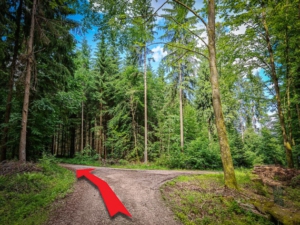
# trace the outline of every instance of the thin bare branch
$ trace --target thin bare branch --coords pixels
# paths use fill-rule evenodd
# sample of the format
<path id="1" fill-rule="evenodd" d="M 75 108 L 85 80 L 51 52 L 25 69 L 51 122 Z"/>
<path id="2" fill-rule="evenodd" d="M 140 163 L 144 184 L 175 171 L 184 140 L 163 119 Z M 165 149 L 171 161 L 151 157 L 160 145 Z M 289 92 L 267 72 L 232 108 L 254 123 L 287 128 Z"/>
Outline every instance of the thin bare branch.
<path id="1" fill-rule="evenodd" d="M 182 55 L 178 57 L 174 63 L 175 64 L 181 59 L 189 52 L 187 51 L 185 51 Z"/>
<path id="2" fill-rule="evenodd" d="M 170 43 L 162 42 L 156 42 L 154 43 L 146 45 L 148 46 L 156 44 L 162 44 L 169 45 L 169 46 L 178 48 L 186 50 L 190 52 L 192 52 L 200 55 L 204 57 L 208 60 L 210 59 L 205 55 L 202 53 L 188 48 L 183 46 L 177 46 Z"/>
<path id="3" fill-rule="evenodd" d="M 202 38 L 194 32 L 188 28 L 183 28 L 185 29 L 194 35 L 202 41 L 206 47 L 208 47 L 207 43 L 202 39 L 204 38 Z M 181 24 L 177 21 L 171 16 L 166 16 L 169 18 L 173 20 L 177 25 L 181 26 L 184 24 Z"/>
<path id="4" fill-rule="evenodd" d="M 187 9 L 192 13 L 198 18 L 202 21 L 201 22 L 205 25 L 206 28 L 207 26 L 207 24 L 202 17 L 198 15 L 195 11 L 185 4 L 178 0 L 173 0 L 173 1 L 186 8 Z"/>
<path id="5" fill-rule="evenodd" d="M 159 16 L 155 14 L 158 12 L 167 2 L 168 4 L 168 0 L 164 2 L 155 12 L 151 15 L 150 16 L 144 23 L 146 23 L 154 16 Z"/>

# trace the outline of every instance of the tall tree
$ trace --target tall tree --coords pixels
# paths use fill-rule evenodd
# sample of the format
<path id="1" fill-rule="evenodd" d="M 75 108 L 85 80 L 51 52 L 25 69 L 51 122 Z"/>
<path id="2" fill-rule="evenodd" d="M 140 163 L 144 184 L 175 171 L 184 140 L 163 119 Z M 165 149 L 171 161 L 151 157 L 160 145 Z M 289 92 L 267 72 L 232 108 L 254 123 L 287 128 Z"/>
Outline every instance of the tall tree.
<path id="1" fill-rule="evenodd" d="M 189 52 L 185 50 L 172 47 L 174 45 L 180 43 L 184 45 L 194 46 L 196 41 L 196 40 L 189 31 L 195 29 L 196 17 L 187 17 L 189 10 L 173 2 L 171 3 L 172 7 L 171 9 L 163 9 L 167 13 L 161 16 L 165 18 L 165 24 L 161 27 L 165 31 L 161 38 L 169 42 L 164 48 L 170 53 L 165 57 L 164 61 L 172 68 L 170 74 L 174 76 L 170 78 L 177 84 L 176 87 L 178 88 L 180 120 L 180 140 L 181 152 L 184 148 L 184 128 L 183 105 L 184 91 L 188 94 L 189 89 L 193 86 L 193 78 L 195 74 L 195 59 Z M 186 6 L 191 7 L 194 5 L 195 1 L 187 0 L 186 1 L 182 1 Z"/>
<path id="2" fill-rule="evenodd" d="M 14 74 L 15 76 L 17 58 L 19 53 L 20 45 L 20 40 L 21 22 L 21 18 L 23 6 L 23 0 L 19 0 L 19 4 L 18 6 L 16 15 L 15 20 L 16 27 L 14 37 L 14 41 L 13 54 L 10 71 L 10 75 L 8 87 L 7 104 L 6 102 L 5 118 L 4 123 L 6 124 L 3 130 L 2 138 L 0 148 L 0 161 L 2 161 L 6 159 L 6 153 L 7 147 L 9 126 L 8 125 L 10 118 L 12 103 L 13 88 L 14 82 Z"/>
<path id="3" fill-rule="evenodd" d="M 32 67 L 32 66 L 34 59 L 33 44 L 34 38 L 35 22 L 35 18 L 37 2 L 36 0 L 33 0 L 32 8 L 31 13 L 31 21 L 29 39 L 28 39 L 26 55 L 27 54 L 26 70 L 25 85 L 25 90 L 23 106 L 22 113 L 22 126 L 20 139 L 19 154 L 19 160 L 22 162 L 26 162 L 26 140 L 27 126 L 28 114 L 29 104 L 30 86 Z"/>
<path id="4" fill-rule="evenodd" d="M 286 130 L 286 126 L 282 108 L 281 101 L 280 91 L 278 79 L 275 66 L 275 62 L 272 44 L 271 44 L 268 25 L 266 19 L 266 8 L 264 4 L 262 2 L 262 9 L 263 7 L 262 16 L 262 22 L 265 33 L 265 38 L 269 55 L 270 64 L 271 70 L 271 78 L 272 78 L 276 94 L 277 107 L 280 124 L 281 129 L 284 143 L 284 145 L 286 152 L 287 163 L 289 168 L 293 168 L 294 166 L 292 154 L 292 145 L 288 137 Z"/>
<path id="5" fill-rule="evenodd" d="M 205 27 L 208 38 L 208 43 L 206 44 L 208 51 L 208 57 L 210 69 L 210 79 L 212 90 L 212 100 L 215 118 L 220 147 L 221 152 L 221 156 L 223 167 L 224 172 L 225 186 L 233 189 L 237 189 L 237 183 L 235 175 L 230 149 L 225 125 L 220 94 L 218 78 L 218 74 L 216 57 L 215 28 L 216 24 L 215 23 L 215 0 L 209 0 L 207 3 L 207 15 L 208 23 L 193 9 L 182 2 L 178 0 L 173 0 L 178 4 L 186 8 L 192 13 L 202 22 Z M 196 36 L 200 39 L 200 41 L 204 42 L 203 38 L 200 37 L 200 35 L 194 34 Z"/>
<path id="6" fill-rule="evenodd" d="M 148 90 L 147 81 L 147 54 L 149 53 L 149 49 L 147 47 L 147 43 L 153 40 L 154 17 L 152 15 L 154 11 L 151 5 L 151 0 L 136 0 L 132 2 L 133 22 L 136 26 L 135 30 L 138 37 L 134 39 L 135 44 L 139 44 L 143 50 L 143 59 L 144 81 L 144 162 L 147 163 L 148 161 L 148 103 L 147 98 L 148 100 L 147 88 Z"/>
<path id="7" fill-rule="evenodd" d="M 227 136 L 222 107 L 219 88 L 218 78 L 218 74 L 216 58 L 215 35 L 215 4 L 214 0 L 208 0 L 208 22 L 207 26 L 208 42 L 209 57 L 210 73 L 210 78 L 212 89 L 212 99 L 215 117 L 221 151 L 221 155 L 224 172 L 225 185 L 230 188 L 237 188 L 237 184 L 235 176 L 231 154 Z"/>
<path id="8" fill-rule="evenodd" d="M 266 74 L 270 77 L 272 88 L 271 94 L 275 96 L 277 115 L 279 119 L 279 123 L 283 140 L 283 145 L 285 149 L 287 163 L 290 168 L 294 167 L 292 152 L 292 144 L 287 131 L 287 127 L 282 101 L 281 88 L 280 86 L 281 78 L 283 83 L 290 83 L 289 79 L 282 79 L 278 72 L 280 66 L 277 55 L 280 49 L 280 46 L 284 45 L 285 40 L 276 37 L 276 26 L 281 23 L 284 23 L 284 19 L 280 19 L 280 23 L 275 23 L 272 21 L 278 21 L 278 18 L 283 16 L 276 9 L 277 3 L 268 3 L 268 5 L 262 1 L 257 2 L 255 1 L 241 1 L 238 6 L 232 1 L 224 1 L 225 7 L 224 5 L 225 18 L 228 23 L 234 28 L 238 27 L 242 25 L 246 26 L 246 32 L 243 38 L 244 43 L 248 45 L 249 59 L 263 68 Z M 235 15 L 230 15 L 228 14 L 234 10 Z M 278 32 L 282 32 L 281 28 Z M 285 64 L 283 61 L 281 65 Z"/>

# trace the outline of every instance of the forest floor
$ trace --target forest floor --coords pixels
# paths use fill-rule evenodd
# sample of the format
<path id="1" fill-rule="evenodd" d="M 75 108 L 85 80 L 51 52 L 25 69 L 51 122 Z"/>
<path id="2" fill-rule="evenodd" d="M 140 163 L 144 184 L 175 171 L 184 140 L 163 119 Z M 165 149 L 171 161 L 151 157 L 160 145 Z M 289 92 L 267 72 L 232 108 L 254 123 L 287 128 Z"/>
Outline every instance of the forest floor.
<path id="1" fill-rule="evenodd" d="M 300 225 L 300 170 L 283 168 L 278 166 L 258 166 L 251 170 L 239 169 L 235 171 L 239 187 L 239 191 L 224 189 L 224 181 L 222 172 L 171 170 L 144 170 L 122 169 L 65 164 L 57 165 L 53 158 L 43 157 L 38 164 L 31 163 L 23 164 L 14 161 L 0 163 L 0 224 L 45 224 L 49 225 L 58 224 L 171 224 L 197 225 L 218 224 L 250 225 L 289 224 Z M 111 219 L 97 188 L 85 178 L 76 179 L 75 174 L 77 169 L 95 168 L 91 173 L 107 182 L 131 214 L 132 219 L 119 213 Z"/>
<path id="2" fill-rule="evenodd" d="M 224 183 L 223 176 L 218 174 L 184 176 L 180 176 L 172 180 L 165 183 L 161 189 L 162 195 L 168 205 L 179 220 L 185 225 L 197 225 L 208 224 L 219 225 L 228 224 L 266 225 L 273 224 L 300 225 L 300 171 L 295 169 L 288 169 L 277 166 L 257 166 L 253 171 L 247 170 L 241 171 L 237 170 L 235 171 L 239 187 L 239 191 L 224 188 Z"/>
<path id="3" fill-rule="evenodd" d="M 109 215 L 98 189 L 84 178 L 80 178 L 75 184 L 73 193 L 69 194 L 66 198 L 58 201 L 54 204 L 47 225 L 65 225 L 70 224 L 75 225 L 83 224 L 87 225 L 91 224 L 142 224 L 140 225 L 182 224 L 176 220 L 173 213 L 166 206 L 161 196 L 160 189 L 163 183 L 180 175 L 198 174 L 215 174 L 218 172 L 200 171 L 186 171 L 146 170 L 142 170 L 120 169 L 77 165 L 63 164 L 63 166 L 74 171 L 86 168 L 95 168 L 91 173 L 107 182 L 133 217 L 131 218 L 118 214 L 111 219 Z"/>

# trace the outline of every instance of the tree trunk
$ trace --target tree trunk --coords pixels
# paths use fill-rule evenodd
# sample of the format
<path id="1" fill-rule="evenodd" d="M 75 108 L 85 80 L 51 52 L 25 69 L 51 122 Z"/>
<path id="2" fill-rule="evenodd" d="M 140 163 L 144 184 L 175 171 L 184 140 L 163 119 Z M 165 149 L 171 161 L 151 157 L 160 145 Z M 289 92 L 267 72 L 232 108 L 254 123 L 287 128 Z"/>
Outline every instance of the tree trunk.
<path id="1" fill-rule="evenodd" d="M 14 37 L 15 40 L 14 45 L 14 49 L 11 67 L 10 71 L 10 75 L 8 89 L 7 103 L 6 104 L 5 118 L 4 122 L 5 126 L 3 130 L 3 136 L 1 142 L 0 158 L 0 162 L 4 160 L 6 160 L 6 156 L 7 146 L 6 146 L 8 139 L 8 134 L 9 128 L 8 124 L 10 119 L 11 107 L 12 96 L 13 94 L 14 76 L 16 68 L 16 64 L 19 48 L 20 30 L 20 26 L 22 10 L 23 0 L 20 0 L 20 2 L 19 6 L 17 10 L 16 23 L 16 29 Z"/>
<path id="2" fill-rule="evenodd" d="M 90 137 L 90 147 L 91 145 L 92 149 L 95 149 L 95 144 L 94 146 L 95 141 L 94 143 L 95 135 L 95 131 L 91 131 L 92 126 L 92 122 L 91 120 L 89 132 L 90 136 L 89 139 Z"/>
<path id="3" fill-rule="evenodd" d="M 23 106 L 22 115 L 22 126 L 20 138 L 19 154 L 19 158 L 20 162 L 26 162 L 26 142 L 27 122 L 28 117 L 29 101 L 30 89 L 31 73 L 31 69 L 33 61 L 33 44 L 34 36 L 35 22 L 36 4 L 36 0 L 33 0 L 32 11 L 31 20 L 30 33 L 28 42 L 27 47 L 27 62 L 26 69 L 25 86 L 25 90 Z"/>
<path id="4" fill-rule="evenodd" d="M 136 107 L 134 103 L 133 95 L 131 95 L 130 98 L 130 104 L 132 120 L 132 125 L 134 141 L 134 148 L 136 155 L 137 161 L 139 161 L 138 151 L 137 144 L 137 140 L 136 123 L 135 119 Z"/>
<path id="5" fill-rule="evenodd" d="M 106 161 L 107 157 L 107 151 L 105 146 L 103 147 L 104 151 L 104 158 Z M 104 132 L 103 135 L 103 143 L 105 143 L 106 137 Z"/>
<path id="6" fill-rule="evenodd" d="M 93 136 L 94 134 L 93 139 L 93 145 L 92 149 L 95 149 L 97 152 L 98 148 L 98 130 L 96 129 L 97 127 L 97 118 L 95 115 L 94 122 L 94 129 Z"/>
<path id="7" fill-rule="evenodd" d="M 84 123 L 84 105 L 82 101 L 82 105 L 81 118 L 81 143 L 80 141 L 81 145 L 80 148 L 80 152 L 84 151 L 83 150 L 83 140 L 84 142 L 83 137 Z"/>
<path id="8" fill-rule="evenodd" d="M 215 4 L 214 0 L 209 0 L 208 7 L 208 24 L 207 28 L 208 38 L 209 61 L 210 69 L 210 80 L 212 88 L 212 96 L 213 106 L 215 117 L 217 130 L 218 134 L 221 153 L 222 162 L 224 171 L 225 186 L 233 189 L 237 189 L 237 183 L 236 179 L 229 145 L 224 120 L 221 103 L 219 87 L 218 78 L 218 74 L 216 60 L 215 35 Z"/>
<path id="9" fill-rule="evenodd" d="M 86 115 L 85 122 L 86 120 L 85 127 L 84 133 L 85 131 L 84 138 L 85 136 L 84 141 L 84 143 L 83 150 L 87 145 L 92 146 L 92 141 L 91 143 L 92 137 L 91 132 L 90 128 L 91 130 L 91 121 L 90 121 L 88 116 L 86 112 Z"/>
<path id="10" fill-rule="evenodd" d="M 145 147 L 144 152 L 144 163 L 147 163 L 148 159 L 147 146 L 148 133 L 147 122 L 148 117 L 147 116 L 147 69 L 146 58 L 147 56 L 146 51 L 147 49 L 146 44 L 145 42 L 144 55 L 144 123 L 145 121 L 144 126 L 145 131 L 144 136 Z"/>
<path id="11" fill-rule="evenodd" d="M 270 42 L 269 32 L 268 27 L 266 21 L 266 14 L 264 10 L 262 13 L 262 21 L 265 32 L 265 39 L 267 44 L 267 48 L 269 53 L 270 62 L 271 70 L 271 77 L 275 88 L 277 105 L 277 110 L 279 118 L 281 130 L 282 132 L 285 150 L 286 151 L 286 155 L 287 163 L 289 168 L 293 168 L 294 166 L 292 154 L 292 149 L 291 144 L 288 138 L 286 131 L 284 117 L 282 110 L 280 92 L 277 75 L 276 72 L 274 58 L 272 46 Z"/>
<path id="12" fill-rule="evenodd" d="M 208 128 L 207 126 L 208 130 L 208 134 L 209 144 L 211 141 L 211 136 L 210 123 L 211 121 L 209 117 L 207 121 L 208 123 Z"/>
<path id="13" fill-rule="evenodd" d="M 300 108 L 297 102 L 294 104 L 296 105 L 296 109 L 298 121 L 299 126 L 300 128 Z M 295 87 L 293 87 L 293 92 L 295 96 L 297 95 L 295 89 Z"/>
<path id="14" fill-rule="evenodd" d="M 52 137 L 52 143 L 51 150 L 51 154 L 54 155 L 55 149 L 55 133 Z"/>
<path id="15" fill-rule="evenodd" d="M 70 157 L 73 158 L 75 154 L 75 143 L 76 129 L 74 124 L 72 124 L 70 128 Z"/>
<path id="16" fill-rule="evenodd" d="M 100 119 L 99 124 L 100 122 L 99 127 L 100 127 L 99 134 L 99 152 L 98 152 L 100 156 L 102 155 L 104 151 L 103 150 L 103 104 L 104 103 L 100 102 Z"/>
<path id="17" fill-rule="evenodd" d="M 184 145 L 184 131 L 183 127 L 184 129 L 183 122 L 183 106 L 182 89 L 182 73 L 180 63 L 179 66 L 179 97 L 180 113 L 180 136 L 181 150 L 183 153 Z"/>

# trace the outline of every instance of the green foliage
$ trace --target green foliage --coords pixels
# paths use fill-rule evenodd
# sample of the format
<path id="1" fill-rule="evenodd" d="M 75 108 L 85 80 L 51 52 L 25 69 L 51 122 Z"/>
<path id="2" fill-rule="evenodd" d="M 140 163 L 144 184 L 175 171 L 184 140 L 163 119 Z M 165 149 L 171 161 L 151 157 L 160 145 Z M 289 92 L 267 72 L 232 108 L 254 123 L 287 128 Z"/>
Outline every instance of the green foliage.
<path id="1" fill-rule="evenodd" d="M 39 12 L 36 20 L 37 28 L 35 35 L 35 58 L 28 117 L 27 146 L 28 159 L 38 161 L 44 151 L 63 158 L 70 155 L 71 159 L 58 159 L 65 162 L 100 165 L 99 158 L 107 160 L 117 161 L 127 167 L 142 160 L 144 155 L 144 85 L 143 72 L 144 52 L 147 56 L 148 155 L 152 166 L 188 169 L 218 169 L 222 167 L 216 127 L 212 103 L 209 64 L 206 58 L 195 53 L 207 54 L 200 37 L 206 31 L 197 23 L 198 19 L 185 8 L 174 2 L 170 3 L 159 12 L 163 20 L 155 21 L 154 11 L 149 0 L 119 1 L 114 4 L 104 1 L 94 1 L 99 4 L 82 3 L 80 11 L 83 15 L 83 30 L 88 29 L 88 25 L 94 25 L 98 31 L 95 37 L 97 44 L 95 51 L 89 45 L 86 38 L 82 38 L 80 46 L 75 50 L 76 41 L 70 31 L 80 33 L 76 23 L 66 18 L 74 13 L 79 4 L 76 0 L 39 2 Z M 216 38 L 217 62 L 222 104 L 234 166 L 248 168 L 258 164 L 278 164 L 285 165 L 285 159 L 279 121 L 268 114 L 275 109 L 272 88 L 270 81 L 270 68 L 265 40 L 259 34 L 264 34 L 260 17 L 265 9 L 278 77 L 287 132 L 290 139 L 296 144 L 293 148 L 294 160 L 300 155 L 298 114 L 299 102 L 299 30 L 297 15 L 297 2 L 279 2 L 269 4 L 268 8 L 261 7 L 260 3 L 252 1 L 241 1 L 237 3 L 230 0 L 218 3 L 217 13 L 225 19 L 216 24 Z M 21 73 L 25 69 L 23 63 L 19 63 L 15 71 L 12 107 L 9 123 L 3 124 L 6 107 L 7 87 L 14 47 L 18 4 L 8 1 L 1 3 L 0 30 L 0 94 L 5 97 L 0 99 L 1 131 L 8 126 L 7 157 L 17 159 L 24 85 Z M 20 40 L 26 40 L 29 32 L 29 14 L 26 10 L 32 7 L 30 1 L 23 1 Z M 161 47 L 165 56 L 156 72 L 152 69 L 151 49 L 156 50 Z M 179 88 L 183 90 L 183 125 L 184 147 L 181 153 L 180 138 Z M 161 40 L 167 45 L 152 45 L 155 40 L 155 27 L 164 31 Z M 17 55 L 20 62 L 26 59 L 25 46 L 22 41 Z M 196 12 L 206 20 L 206 2 L 201 9 L 197 7 Z M 183 3 L 192 8 L 197 6 L 194 0 L 182 0 Z M 240 26 L 245 26 L 246 30 L 245 34 L 235 35 Z M 246 25 L 250 20 L 255 26 Z M 106 12 L 99 16 L 98 11 Z M 81 149 L 81 137 L 83 142 L 83 149 Z"/>
<path id="2" fill-rule="evenodd" d="M 247 129 L 244 133 L 244 140 L 242 140 L 240 136 L 235 132 L 229 136 L 232 153 L 233 160 L 235 166 L 249 168 L 255 165 L 264 164 L 284 164 L 284 152 L 282 148 L 281 144 L 278 139 L 275 138 L 275 135 L 270 132 L 270 130 L 263 126 L 260 133 L 255 131 L 251 128 Z"/>
<path id="3" fill-rule="evenodd" d="M 44 155 L 39 165 L 42 169 L 42 172 L 29 172 L 21 174 L 17 174 L 10 176 L 0 176 L 0 201 L 1 205 L 0 210 L 0 224 L 40 224 L 46 221 L 49 210 L 49 205 L 56 199 L 65 197 L 66 194 L 71 192 L 71 187 L 75 180 L 75 176 L 72 172 L 61 167 L 53 163 L 54 158 L 45 157 Z"/>
<path id="4" fill-rule="evenodd" d="M 203 138 L 198 138 L 190 143 L 188 146 L 186 155 L 190 156 L 189 161 L 188 159 L 186 167 L 192 169 L 220 169 L 222 166 L 220 155 L 220 152 L 218 143 L 214 142 L 210 142 L 206 138 L 206 140 L 202 137 Z"/>
<path id="5" fill-rule="evenodd" d="M 219 150 L 219 145 L 215 142 L 209 143 L 209 141 L 202 137 L 190 142 L 185 152 L 180 152 L 180 150 L 172 150 L 172 154 L 169 155 L 165 154 L 161 155 L 160 158 L 156 159 L 155 164 L 165 166 L 172 169 L 176 168 L 177 169 L 214 169 L 218 169 L 222 168 L 222 165 Z"/>
<path id="6" fill-rule="evenodd" d="M 63 163 L 67 163 L 84 165 L 99 166 L 101 165 L 100 161 L 100 157 L 98 153 L 88 145 L 89 146 L 86 146 L 82 152 L 77 152 L 73 158 L 57 158 L 57 161 Z"/>

